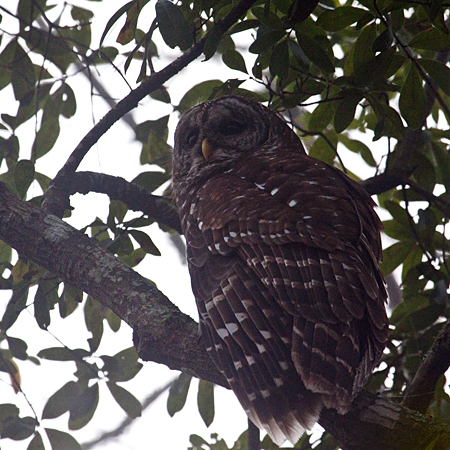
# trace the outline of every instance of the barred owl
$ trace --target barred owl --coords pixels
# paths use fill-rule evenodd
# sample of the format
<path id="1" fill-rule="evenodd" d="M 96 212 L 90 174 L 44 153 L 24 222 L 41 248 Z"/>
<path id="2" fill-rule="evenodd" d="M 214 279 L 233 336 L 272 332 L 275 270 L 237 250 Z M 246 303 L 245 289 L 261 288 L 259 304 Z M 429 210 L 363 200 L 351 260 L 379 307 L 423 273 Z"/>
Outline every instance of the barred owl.
<path id="1" fill-rule="evenodd" d="M 173 162 L 173 187 L 187 244 L 187 256 L 193 289 L 199 313 L 201 336 L 212 359 L 227 380 L 250 419 L 279 445 L 287 439 L 293 443 L 318 420 L 322 407 L 333 408 L 344 415 L 380 359 L 388 338 L 388 326 L 385 306 L 386 292 L 378 264 L 381 255 L 380 222 L 373 209 L 374 203 L 364 190 L 340 171 L 307 155 L 298 137 L 280 117 L 258 103 L 236 96 L 227 96 L 195 106 L 183 116 L 176 129 Z"/>

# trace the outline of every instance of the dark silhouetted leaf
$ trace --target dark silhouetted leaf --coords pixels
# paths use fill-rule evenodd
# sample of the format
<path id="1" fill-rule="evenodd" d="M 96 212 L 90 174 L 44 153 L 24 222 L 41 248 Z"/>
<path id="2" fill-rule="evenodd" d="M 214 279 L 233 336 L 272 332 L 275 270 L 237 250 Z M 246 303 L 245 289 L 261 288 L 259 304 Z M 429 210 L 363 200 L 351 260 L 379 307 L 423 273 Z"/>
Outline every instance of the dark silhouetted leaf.
<path id="1" fill-rule="evenodd" d="M 270 63 L 269 65 L 271 74 L 274 76 L 278 76 L 280 79 L 284 80 L 288 77 L 289 73 L 289 51 L 287 41 L 283 40 L 274 46 L 270 59 Z"/>
<path id="2" fill-rule="evenodd" d="M 74 405 L 70 408 L 69 425 L 69 430 L 77 430 L 83 428 L 93 417 L 99 401 L 99 388 L 98 383 L 96 383 L 85 390 L 81 390 Z"/>
<path id="3" fill-rule="evenodd" d="M 159 28 L 161 34 L 166 44 L 171 48 L 179 46 L 181 50 L 187 50 L 193 43 L 192 31 L 183 13 L 179 7 L 168 0 L 158 0 L 155 7 Z"/>
<path id="4" fill-rule="evenodd" d="M 417 70 L 414 65 L 410 63 L 410 66 L 408 74 L 402 88 L 399 100 L 399 107 L 402 115 L 408 124 L 413 129 L 418 129 L 423 125 L 425 117 L 426 103 L 426 96 L 422 84 L 422 80 Z"/>
<path id="5" fill-rule="evenodd" d="M 331 73 L 335 71 L 333 64 L 325 51 L 318 42 L 306 34 L 300 31 L 296 31 L 297 41 L 300 47 L 311 61 L 321 69 L 326 72 Z"/>
<path id="6" fill-rule="evenodd" d="M 252 14 L 262 23 L 271 28 L 275 30 L 280 30 L 284 31 L 283 24 L 281 20 L 276 14 L 269 10 L 265 8 L 261 7 L 256 7 L 251 9 Z"/>
<path id="7" fill-rule="evenodd" d="M 41 350 L 38 354 L 38 357 L 49 360 L 58 361 L 75 361 L 78 359 L 89 356 L 89 352 L 83 349 L 79 349 L 71 350 L 65 347 L 52 347 L 54 348 L 49 348 Z"/>
<path id="8" fill-rule="evenodd" d="M 234 70 L 237 70 L 248 74 L 246 66 L 245 61 L 241 54 L 235 50 L 229 50 L 225 52 L 224 52 L 222 56 L 222 59 L 225 64 L 229 67 Z"/>
<path id="9" fill-rule="evenodd" d="M 349 126 L 353 119 L 355 115 L 356 108 L 363 97 L 360 91 L 351 90 L 346 92 L 344 98 L 339 102 L 335 112 L 334 121 L 334 125 L 336 133 L 340 133 L 343 131 Z"/>
<path id="10" fill-rule="evenodd" d="M 422 58 L 417 60 L 419 63 L 426 71 L 438 85 L 444 93 L 450 96 L 450 69 L 444 64 L 438 61 L 429 59 Z"/>
<path id="11" fill-rule="evenodd" d="M 16 189 L 21 199 L 25 199 L 28 189 L 34 179 L 35 170 L 35 166 L 31 161 L 27 160 L 19 160 L 14 169 L 14 181 Z"/>
<path id="12" fill-rule="evenodd" d="M 408 255 L 415 248 L 416 244 L 415 240 L 409 239 L 411 240 L 405 240 L 398 242 L 387 248 L 383 252 L 383 261 L 380 267 L 382 272 L 385 276 L 393 272 L 398 266 L 402 264 Z"/>
<path id="13" fill-rule="evenodd" d="M 128 415 L 133 418 L 140 417 L 142 412 L 142 408 L 140 403 L 130 392 L 118 385 L 112 382 L 108 382 L 107 385 L 111 393 L 116 401 L 119 405 Z"/>
<path id="14" fill-rule="evenodd" d="M 125 14 L 137 1 L 138 0 L 133 0 L 123 5 L 119 10 L 114 13 L 112 17 L 108 20 L 107 24 L 103 32 L 100 40 L 99 47 L 101 47 L 104 40 L 106 36 L 109 31 L 123 14 Z"/>
<path id="15" fill-rule="evenodd" d="M 42 419 L 50 419 L 58 417 L 73 408 L 76 403 L 80 390 L 79 385 L 73 381 L 69 381 L 51 396 L 48 400 L 44 408 L 42 415 Z"/>
<path id="16" fill-rule="evenodd" d="M 176 413 L 180 411 L 184 406 L 186 401 L 187 395 L 192 378 L 189 374 L 181 373 L 177 380 L 176 379 L 170 388 L 167 403 L 167 410 L 171 418 Z"/>
<path id="17" fill-rule="evenodd" d="M 134 347 L 131 347 L 118 353 L 113 357 L 105 355 L 101 357 L 104 362 L 103 370 L 106 372 L 110 381 L 117 382 L 129 381 L 141 370 L 142 364 L 138 362 L 138 356 Z"/>
<path id="18" fill-rule="evenodd" d="M 430 28 L 430 29 L 423 31 L 415 36 L 413 38 L 409 43 L 409 46 L 416 48 L 436 51 L 448 49 L 450 46 L 450 35 L 444 33 L 436 28 Z"/>
<path id="19" fill-rule="evenodd" d="M 8 347 L 14 357 L 21 360 L 25 360 L 28 359 L 27 349 L 28 347 L 27 343 L 21 339 L 9 336 L 6 336 L 7 341 L 8 343 Z"/>
<path id="20" fill-rule="evenodd" d="M 49 428 L 45 428 L 46 433 L 51 444 L 52 450 L 81 450 L 81 446 L 70 434 L 54 429 Z"/>
<path id="21" fill-rule="evenodd" d="M 27 450 L 45 450 L 45 447 L 43 442 L 42 437 L 38 431 L 30 442 L 27 448 Z"/>
<path id="22" fill-rule="evenodd" d="M 130 230 L 129 233 L 139 244 L 143 250 L 144 249 L 147 253 L 157 256 L 161 256 L 160 252 L 151 239 L 147 234 L 141 231 L 137 230 Z"/>
<path id="23" fill-rule="evenodd" d="M 132 182 L 146 189 L 150 192 L 152 192 L 161 186 L 165 182 L 170 178 L 165 172 L 147 171 L 149 172 L 144 172 L 140 173 L 137 177 L 132 180 Z"/>
<path id="24" fill-rule="evenodd" d="M 351 25 L 367 15 L 369 11 L 362 9 L 349 6 L 343 6 L 337 8 L 333 10 L 326 10 L 319 16 L 317 21 L 317 25 L 328 31 L 339 31 Z"/>
<path id="25" fill-rule="evenodd" d="M 175 108 L 177 110 L 183 115 L 186 111 L 200 102 L 206 101 L 210 96 L 213 89 L 221 86 L 223 82 L 219 80 L 208 80 L 198 84 L 194 86 L 188 91 L 185 93 L 180 102 Z"/>
<path id="26" fill-rule="evenodd" d="M 197 399 L 198 409 L 201 416 L 206 426 L 209 427 L 213 421 L 215 413 L 214 400 L 214 384 L 210 382 L 204 380 L 200 380 L 199 383 Z"/>

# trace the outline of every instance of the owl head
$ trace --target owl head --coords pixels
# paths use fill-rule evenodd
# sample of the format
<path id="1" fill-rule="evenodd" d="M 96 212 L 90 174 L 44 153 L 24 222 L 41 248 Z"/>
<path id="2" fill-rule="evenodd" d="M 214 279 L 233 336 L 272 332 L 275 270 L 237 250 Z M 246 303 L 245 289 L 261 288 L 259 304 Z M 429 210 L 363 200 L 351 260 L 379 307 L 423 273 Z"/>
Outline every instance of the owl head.
<path id="1" fill-rule="evenodd" d="M 303 147 L 298 137 L 286 123 L 275 113 L 258 103 L 238 96 L 226 96 L 197 105 L 184 114 L 176 128 L 173 161 L 173 174 L 174 186 L 187 181 L 191 184 L 199 183 L 216 173 L 223 172 L 231 168 L 238 159 L 243 158 L 251 152 L 275 152 L 281 146 L 290 148 L 304 153 Z"/>

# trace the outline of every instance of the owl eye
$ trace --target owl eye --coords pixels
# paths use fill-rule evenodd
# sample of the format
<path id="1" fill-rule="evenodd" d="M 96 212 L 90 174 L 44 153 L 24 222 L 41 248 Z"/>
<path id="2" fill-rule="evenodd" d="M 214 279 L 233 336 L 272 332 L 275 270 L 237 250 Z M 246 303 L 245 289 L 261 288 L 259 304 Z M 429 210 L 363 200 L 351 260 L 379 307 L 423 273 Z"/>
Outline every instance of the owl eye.
<path id="1" fill-rule="evenodd" d="M 186 139 L 186 142 L 188 146 L 192 147 L 196 142 L 198 138 L 198 132 L 192 132 L 190 133 L 189 133 Z"/>
<path id="2" fill-rule="evenodd" d="M 228 120 L 220 123 L 218 127 L 218 131 L 223 135 L 228 136 L 236 135 L 241 133 L 246 129 L 247 125 L 245 122 L 240 122 L 233 120 Z"/>

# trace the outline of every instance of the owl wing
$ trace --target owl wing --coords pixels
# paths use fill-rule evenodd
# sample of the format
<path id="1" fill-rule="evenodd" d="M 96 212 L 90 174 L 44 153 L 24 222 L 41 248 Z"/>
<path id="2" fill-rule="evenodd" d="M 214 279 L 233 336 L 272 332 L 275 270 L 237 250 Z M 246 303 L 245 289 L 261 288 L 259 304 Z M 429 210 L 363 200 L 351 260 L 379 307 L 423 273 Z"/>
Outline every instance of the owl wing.
<path id="1" fill-rule="evenodd" d="M 269 400 L 280 392 L 280 382 L 287 387 L 283 397 L 288 405 L 302 397 L 307 406 L 302 410 L 287 408 L 298 416 L 297 422 L 306 427 L 316 420 L 319 409 L 317 399 L 310 391 L 319 393 L 324 404 L 344 413 L 378 361 L 387 338 L 384 285 L 376 264 L 381 248 L 379 241 L 379 222 L 373 210 L 373 203 L 367 194 L 330 167 L 302 155 L 290 156 L 289 165 L 279 159 L 275 162 L 255 160 L 235 167 L 232 171 L 211 177 L 200 190 L 191 206 L 190 229 L 186 234 L 193 287 L 201 315 L 202 331 L 211 350 L 214 345 L 217 352 L 216 359 L 250 416 L 269 430 L 277 425 L 288 439 L 293 420 L 285 419 L 282 425 L 275 421 L 277 410 L 283 403 L 272 405 Z M 226 345 L 233 356 L 232 361 L 220 356 L 220 345 Z M 259 417 L 260 411 L 271 411 L 270 417 Z M 264 402 L 266 408 L 254 407 L 255 402 Z M 301 376 L 293 383 L 286 380 L 296 376 L 296 372 Z M 289 391 L 294 385 L 299 394 Z"/>

